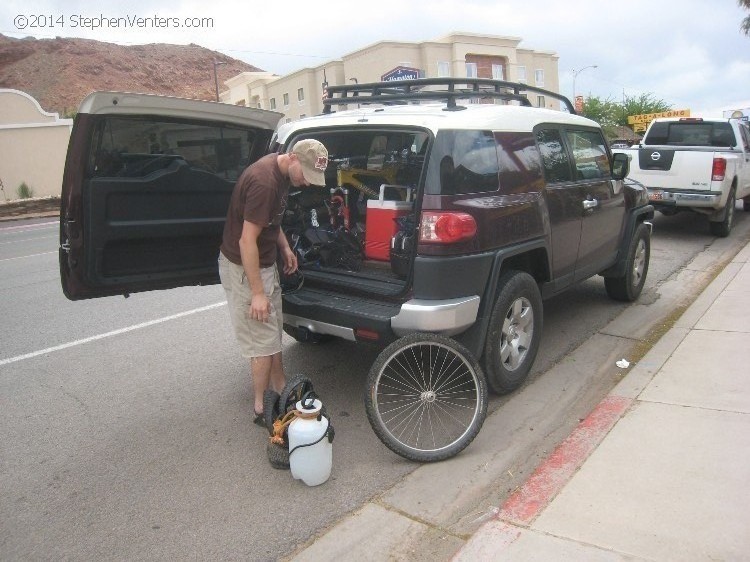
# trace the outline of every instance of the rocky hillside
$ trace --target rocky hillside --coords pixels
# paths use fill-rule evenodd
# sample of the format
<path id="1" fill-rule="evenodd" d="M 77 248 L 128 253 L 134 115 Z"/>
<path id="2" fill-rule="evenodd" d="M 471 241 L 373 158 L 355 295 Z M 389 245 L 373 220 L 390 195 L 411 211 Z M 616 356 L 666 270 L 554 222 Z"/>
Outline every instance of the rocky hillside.
<path id="1" fill-rule="evenodd" d="M 125 46 L 91 40 L 71 38 L 39 39 L 30 38 L 16 39 L 0 34 L 0 88 L 20 89 L 37 99 L 44 110 L 67 115 L 76 110 L 82 99 L 90 92 L 100 90 L 131 91 L 209 100 L 215 99 L 214 60 L 226 63 L 217 66 L 220 90 L 223 81 L 242 72 L 260 71 L 257 67 L 193 44 L 187 45 L 153 44 Z"/>

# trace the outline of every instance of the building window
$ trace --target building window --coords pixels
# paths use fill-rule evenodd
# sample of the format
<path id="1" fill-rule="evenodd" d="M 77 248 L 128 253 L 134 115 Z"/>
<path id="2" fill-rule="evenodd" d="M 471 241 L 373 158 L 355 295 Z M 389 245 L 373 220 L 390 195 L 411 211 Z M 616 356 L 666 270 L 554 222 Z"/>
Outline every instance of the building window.
<path id="1" fill-rule="evenodd" d="M 518 82 L 526 82 L 527 78 L 526 77 L 526 67 L 524 66 L 518 66 L 517 69 L 517 78 Z"/>
<path id="2" fill-rule="evenodd" d="M 304 96 L 304 92 L 303 88 L 299 88 L 297 91 L 297 95 L 298 101 L 303 102 L 305 98 Z"/>
<path id="3" fill-rule="evenodd" d="M 476 78 L 478 75 L 477 63 L 470 63 L 468 62 L 465 64 L 466 68 L 466 77 L 469 78 Z"/>
<path id="4" fill-rule="evenodd" d="M 437 77 L 450 77 L 450 66 L 449 62 L 445 61 L 437 61 Z"/>
<path id="5" fill-rule="evenodd" d="M 276 102 L 275 98 L 270 98 L 269 106 L 271 110 L 275 110 L 276 108 Z"/>
<path id="6" fill-rule="evenodd" d="M 284 93 L 283 96 L 283 103 L 285 108 L 287 108 L 289 105 L 289 95 L 288 93 Z"/>
<path id="7" fill-rule="evenodd" d="M 492 64 L 492 78 L 496 80 L 504 80 L 504 72 L 503 65 L 499 64 Z"/>
<path id="8" fill-rule="evenodd" d="M 543 95 L 539 95 L 538 97 L 537 95 L 537 107 L 543 108 L 544 106 L 545 108 L 545 98 Z"/>
<path id="9" fill-rule="evenodd" d="M 535 72 L 535 85 L 538 87 L 544 87 L 544 70 L 540 69 L 536 69 Z"/>

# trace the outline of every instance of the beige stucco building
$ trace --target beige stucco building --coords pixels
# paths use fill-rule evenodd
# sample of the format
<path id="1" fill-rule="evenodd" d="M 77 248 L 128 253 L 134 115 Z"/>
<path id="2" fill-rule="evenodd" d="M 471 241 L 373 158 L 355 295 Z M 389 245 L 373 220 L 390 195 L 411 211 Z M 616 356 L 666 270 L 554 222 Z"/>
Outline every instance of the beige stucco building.
<path id="1" fill-rule="evenodd" d="M 3 200 L 18 199 L 17 190 L 23 182 L 33 190 L 33 197 L 56 196 L 60 195 L 67 148 L 73 119 L 60 119 L 58 114 L 45 112 L 34 98 L 21 91 L 9 89 L 0 89 L 0 178 L 4 192 Z"/>
<path id="2" fill-rule="evenodd" d="M 322 113 L 322 86 L 325 81 L 330 85 L 339 85 L 354 82 L 379 82 L 390 73 L 402 72 L 402 76 L 409 77 L 418 73 L 419 77 L 468 77 L 493 78 L 525 83 L 559 93 L 558 56 L 553 52 L 519 48 L 521 38 L 456 32 L 432 41 L 414 42 L 381 41 L 313 68 L 306 68 L 285 76 L 280 76 L 265 72 L 242 73 L 224 83 L 228 89 L 220 93 L 221 102 L 279 111 L 284 114 L 284 122 Z M 529 96 L 533 104 L 559 109 L 558 101 L 534 94 Z"/>

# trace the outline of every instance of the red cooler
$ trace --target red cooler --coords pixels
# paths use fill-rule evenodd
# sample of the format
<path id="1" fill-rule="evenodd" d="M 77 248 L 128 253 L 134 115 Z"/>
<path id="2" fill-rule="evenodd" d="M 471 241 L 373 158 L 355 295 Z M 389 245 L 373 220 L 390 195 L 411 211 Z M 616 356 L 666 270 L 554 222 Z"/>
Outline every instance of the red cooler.
<path id="1" fill-rule="evenodd" d="M 368 200 L 367 205 L 365 242 L 365 256 L 369 259 L 389 261 L 390 241 L 398 229 L 395 219 L 406 215 L 412 210 L 413 203 L 409 201 L 387 201 L 382 198 L 383 191 L 381 188 L 381 198 L 377 200 Z"/>

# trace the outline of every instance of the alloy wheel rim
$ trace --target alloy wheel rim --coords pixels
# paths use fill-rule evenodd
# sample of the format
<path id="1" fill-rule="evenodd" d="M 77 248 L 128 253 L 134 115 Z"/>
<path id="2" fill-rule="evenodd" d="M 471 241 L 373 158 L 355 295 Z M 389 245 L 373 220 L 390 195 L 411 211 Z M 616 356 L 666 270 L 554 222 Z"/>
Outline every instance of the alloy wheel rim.
<path id="1" fill-rule="evenodd" d="M 500 357 L 506 370 L 513 371 L 522 365 L 528 353 L 533 337 L 534 324 L 533 309 L 529 300 L 524 297 L 519 297 L 510 306 L 504 320 L 501 334 Z"/>

